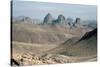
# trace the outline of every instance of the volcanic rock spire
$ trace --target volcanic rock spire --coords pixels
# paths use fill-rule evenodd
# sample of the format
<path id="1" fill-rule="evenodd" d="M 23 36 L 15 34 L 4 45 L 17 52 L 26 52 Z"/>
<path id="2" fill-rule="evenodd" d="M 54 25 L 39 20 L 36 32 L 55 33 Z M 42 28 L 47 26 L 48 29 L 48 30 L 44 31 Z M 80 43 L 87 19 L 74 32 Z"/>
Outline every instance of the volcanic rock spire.
<path id="1" fill-rule="evenodd" d="M 48 13 L 44 18 L 43 24 L 47 24 L 52 23 L 53 18 L 52 17 L 50 13 Z"/>

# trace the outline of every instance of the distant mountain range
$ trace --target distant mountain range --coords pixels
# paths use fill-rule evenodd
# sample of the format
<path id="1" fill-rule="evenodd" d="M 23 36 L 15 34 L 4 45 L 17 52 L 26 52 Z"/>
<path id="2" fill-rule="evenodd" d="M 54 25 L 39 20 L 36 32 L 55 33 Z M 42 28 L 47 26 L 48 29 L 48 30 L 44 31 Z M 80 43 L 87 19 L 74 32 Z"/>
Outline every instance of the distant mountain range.
<path id="1" fill-rule="evenodd" d="M 36 24 L 42 23 L 41 22 L 41 20 L 37 19 L 33 19 L 29 17 L 21 16 L 17 17 L 13 17 L 12 22 L 18 22 L 16 23 L 21 22 L 29 23 Z"/>
<path id="2" fill-rule="evenodd" d="M 97 21 L 95 20 L 86 20 L 82 22 L 82 25 L 88 27 L 93 28 L 93 29 L 97 27 Z"/>
<path id="3" fill-rule="evenodd" d="M 36 24 L 52 24 L 50 25 L 62 24 L 70 27 L 71 28 L 81 26 L 93 28 L 93 29 L 97 27 L 97 21 L 93 20 L 88 20 L 82 21 L 81 18 L 77 17 L 74 21 L 73 18 L 67 17 L 69 18 L 65 18 L 65 16 L 61 14 L 59 15 L 58 15 L 57 19 L 54 19 L 50 13 L 49 13 L 44 17 L 43 21 L 38 19 L 31 19 L 33 18 L 23 16 L 15 17 L 12 18 L 12 22 L 18 22 L 16 23 L 21 22 L 29 23 Z"/>

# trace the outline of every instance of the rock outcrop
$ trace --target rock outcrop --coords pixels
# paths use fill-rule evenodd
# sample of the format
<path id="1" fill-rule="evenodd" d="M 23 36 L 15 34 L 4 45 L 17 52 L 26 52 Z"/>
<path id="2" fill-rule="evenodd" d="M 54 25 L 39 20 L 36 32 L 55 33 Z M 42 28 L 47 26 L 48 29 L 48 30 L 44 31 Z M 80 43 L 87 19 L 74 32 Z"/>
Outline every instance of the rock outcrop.
<path id="1" fill-rule="evenodd" d="M 80 18 L 76 18 L 73 24 L 73 27 L 78 27 L 79 24 L 80 26 Z"/>
<path id="2" fill-rule="evenodd" d="M 65 22 L 65 17 L 61 14 L 60 14 L 57 19 L 58 20 L 56 20 L 58 24 L 64 24 Z"/>
<path id="3" fill-rule="evenodd" d="M 66 21 L 65 17 L 61 14 L 59 15 L 57 19 L 53 19 L 51 14 L 49 12 L 45 17 L 43 23 L 44 24 L 54 24 L 52 25 L 57 24 L 65 24 L 65 19 Z"/>
<path id="4" fill-rule="evenodd" d="M 43 23 L 44 24 L 48 24 L 52 23 L 53 19 L 50 13 L 48 13 L 45 17 Z"/>

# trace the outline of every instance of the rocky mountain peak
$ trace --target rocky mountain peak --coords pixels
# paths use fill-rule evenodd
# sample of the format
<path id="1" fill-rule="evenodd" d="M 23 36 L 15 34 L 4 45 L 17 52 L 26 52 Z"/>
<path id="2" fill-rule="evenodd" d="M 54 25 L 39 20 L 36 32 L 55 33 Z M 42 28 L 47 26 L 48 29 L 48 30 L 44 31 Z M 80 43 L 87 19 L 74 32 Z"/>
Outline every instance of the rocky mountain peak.
<path id="1" fill-rule="evenodd" d="M 57 21 L 60 25 L 61 24 L 65 23 L 65 17 L 61 14 L 60 14 L 57 19 Z"/>
<path id="2" fill-rule="evenodd" d="M 80 26 L 80 20 L 81 22 L 80 18 L 76 18 L 73 24 L 73 27 L 77 27 Z"/>
<path id="3" fill-rule="evenodd" d="M 75 23 L 80 23 L 80 18 L 76 18 Z"/>
<path id="4" fill-rule="evenodd" d="M 53 19 L 51 14 L 49 12 L 44 18 L 43 24 L 48 23 L 52 23 L 52 21 Z"/>

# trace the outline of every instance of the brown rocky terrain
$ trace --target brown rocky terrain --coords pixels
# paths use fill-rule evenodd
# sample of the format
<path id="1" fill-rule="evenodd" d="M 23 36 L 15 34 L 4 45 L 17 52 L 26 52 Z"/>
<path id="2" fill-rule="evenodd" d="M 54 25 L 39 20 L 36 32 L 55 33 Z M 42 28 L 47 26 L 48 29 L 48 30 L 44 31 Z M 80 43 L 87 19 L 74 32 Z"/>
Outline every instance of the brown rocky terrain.
<path id="1" fill-rule="evenodd" d="M 64 26 L 65 25 L 48 25 L 50 24 L 46 25 L 40 25 L 42 24 L 38 25 L 34 25 L 29 23 L 13 23 L 12 27 L 13 25 L 12 34 L 12 40 L 15 41 L 23 42 L 28 43 L 44 43 L 42 44 L 49 43 L 61 43 L 72 37 L 81 36 L 86 32 L 92 29 L 85 28 L 83 27 L 72 29 L 69 28 Z"/>
<path id="2" fill-rule="evenodd" d="M 57 19 L 54 20 L 51 14 L 48 13 L 45 17 L 43 23 L 35 24 L 34 25 L 32 20 L 31 19 L 32 23 L 27 23 L 30 21 L 29 18 L 25 18 L 21 21 L 13 22 L 12 25 L 12 49 L 12 54 L 11 61 L 13 66 L 16 65 L 22 65 L 22 66 L 26 65 L 43 64 L 50 64 L 67 63 L 72 63 L 90 61 L 96 61 L 97 59 L 97 29 L 92 30 L 94 29 L 93 28 L 81 25 L 80 22 L 80 18 L 76 18 L 75 22 L 73 23 L 70 22 L 72 21 L 66 21 L 66 18 L 61 14 L 59 15 Z M 68 19 L 71 20 L 73 19 Z"/>

